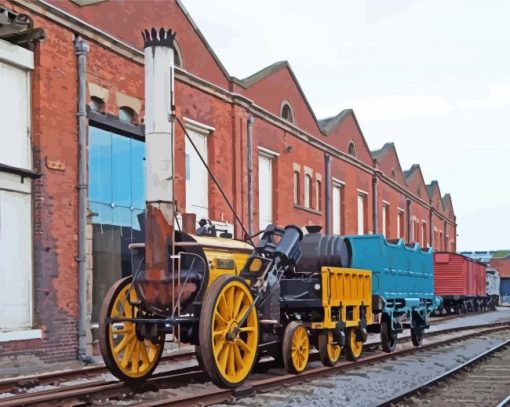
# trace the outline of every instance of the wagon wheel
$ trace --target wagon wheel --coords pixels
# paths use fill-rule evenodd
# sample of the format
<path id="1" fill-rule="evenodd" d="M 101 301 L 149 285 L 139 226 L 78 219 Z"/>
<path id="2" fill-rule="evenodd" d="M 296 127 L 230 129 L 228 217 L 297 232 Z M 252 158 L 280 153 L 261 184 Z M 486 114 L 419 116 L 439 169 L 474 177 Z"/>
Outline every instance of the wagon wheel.
<path id="1" fill-rule="evenodd" d="M 245 281 L 238 276 L 223 275 L 218 278 L 206 292 L 200 317 L 199 331 L 200 353 L 204 369 L 215 384 L 225 388 L 233 388 L 239 386 L 247 377 L 253 368 L 257 354 L 259 331 L 257 311 L 254 306 L 241 326 L 239 323 L 253 303 L 253 298 Z"/>
<path id="2" fill-rule="evenodd" d="M 323 332 L 320 332 L 317 336 L 318 347 L 320 359 L 324 366 L 334 366 L 340 358 L 341 352 L 341 346 L 336 343 L 335 344 L 333 331 L 327 331 Z"/>
<path id="3" fill-rule="evenodd" d="M 310 343 L 308 333 L 305 327 L 300 323 L 296 321 L 292 321 L 287 326 L 285 330 L 282 345 L 282 350 L 284 363 L 286 370 L 290 373 L 296 374 L 301 372 L 305 369 L 309 359 Z"/>
<path id="4" fill-rule="evenodd" d="M 414 327 L 416 328 L 411 328 L 411 336 L 412 342 L 415 347 L 418 347 L 422 345 L 424 334 L 424 328 L 420 327 Z"/>
<path id="5" fill-rule="evenodd" d="M 136 324 L 132 322 L 120 322 L 112 324 L 106 321 L 112 318 L 131 318 L 140 316 L 141 310 L 137 294 L 131 283 L 132 277 L 126 277 L 116 282 L 109 290 L 104 299 L 99 316 L 99 342 L 102 356 L 106 365 L 113 375 L 125 382 L 132 382 L 141 381 L 150 376 L 158 364 L 164 347 L 164 335 L 160 336 L 154 341 L 147 339 L 140 338 L 136 331 Z"/>
<path id="6" fill-rule="evenodd" d="M 391 353 L 395 350 L 397 339 L 396 335 L 392 336 L 390 325 L 388 321 L 382 321 L 380 328 L 380 334 L 382 347 L 383 351 L 387 353 Z"/>
<path id="7" fill-rule="evenodd" d="M 354 361 L 358 360 L 361 355 L 363 351 L 363 342 L 357 340 L 356 328 L 350 328 L 347 330 L 346 341 L 345 352 L 347 360 Z"/>

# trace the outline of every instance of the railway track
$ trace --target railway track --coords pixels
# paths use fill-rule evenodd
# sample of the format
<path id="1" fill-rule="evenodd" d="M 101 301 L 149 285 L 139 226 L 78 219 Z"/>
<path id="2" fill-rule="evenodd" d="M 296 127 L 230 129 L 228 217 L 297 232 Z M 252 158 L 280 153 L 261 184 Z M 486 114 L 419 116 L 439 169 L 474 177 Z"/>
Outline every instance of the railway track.
<path id="1" fill-rule="evenodd" d="M 259 379 L 249 380 L 244 388 L 233 391 L 219 389 L 213 386 L 209 389 L 186 394 L 174 394 L 158 400 L 147 400 L 134 406 L 139 407 L 186 406 L 200 406 L 233 401 L 234 399 L 272 391 L 279 388 L 306 383 L 316 379 L 321 379 L 327 376 L 346 372 L 364 366 L 407 355 L 417 354 L 421 351 L 433 349 L 445 345 L 501 330 L 509 330 L 510 325 L 496 327 L 476 329 L 468 334 L 445 339 L 440 339 L 416 348 L 411 345 L 404 349 L 398 350 L 391 354 L 387 354 L 380 351 L 368 350 L 368 354 L 356 362 L 343 361 L 332 367 L 320 367 L 310 368 L 298 375 L 283 374 L 283 370 L 275 370 L 272 375 L 263 376 Z"/>
<path id="2" fill-rule="evenodd" d="M 426 406 L 443 404 L 452 406 L 470 404 L 480 406 L 503 406 L 510 405 L 510 338 L 504 342 L 469 360 L 457 367 L 429 381 L 404 392 L 382 404 L 381 407 L 392 406 Z"/>
<path id="3" fill-rule="evenodd" d="M 84 367 L 79 369 L 71 370 L 57 371 L 46 373 L 30 375 L 26 375 L 18 377 L 12 377 L 0 379 L 0 395 L 4 393 L 23 393 L 32 388 L 39 386 L 58 386 L 65 382 L 77 379 L 90 378 L 104 373 L 108 373 L 108 368 L 102 363 L 97 365 Z M 168 355 L 164 355 L 161 362 L 190 358 L 195 356 L 194 352 L 190 351 L 181 351 Z M 462 318 L 464 316 L 452 315 L 434 317 L 431 320 L 431 325 L 435 325 L 449 320 Z M 433 333 L 428 334 L 433 336 Z"/>
<path id="4" fill-rule="evenodd" d="M 0 395 L 4 393 L 22 393 L 29 389 L 39 386 L 56 386 L 74 379 L 87 379 L 105 373 L 110 373 L 103 363 L 102 363 L 97 365 L 83 367 L 83 368 L 71 370 L 56 371 L 40 374 L 28 375 L 17 377 L 12 377 L 0 379 Z M 185 360 L 195 357 L 194 351 L 177 351 L 163 356 L 160 363 L 178 360 Z"/>
<path id="5" fill-rule="evenodd" d="M 131 387 L 124 383 L 117 381 L 93 380 L 83 383 L 65 385 L 55 372 L 39 379 L 39 383 L 60 383 L 60 387 L 0 398 L 0 406 L 32 405 L 66 400 L 66 405 L 81 404 L 79 405 L 95 404 L 97 400 L 131 399 L 136 404 L 135 398 L 148 391 L 163 391 L 169 394 L 168 398 L 147 401 L 140 404 L 144 406 L 210 404 L 248 395 L 283 385 L 288 385 L 309 380 L 385 359 L 416 352 L 420 350 L 497 330 L 510 329 L 510 323 L 491 324 L 453 328 L 428 333 L 427 338 L 454 334 L 459 332 L 472 331 L 466 335 L 457 335 L 453 338 L 439 340 L 418 348 L 410 347 L 388 354 L 379 351 L 380 342 L 366 345 L 364 357 L 355 363 L 343 361 L 332 368 L 320 367 L 309 369 L 297 376 L 282 373 L 282 369 L 273 369 L 260 380 L 250 380 L 245 388 L 234 391 L 219 389 L 208 382 L 207 375 L 197 366 L 188 367 L 161 372 L 156 374 L 139 387 Z M 193 355 L 192 351 L 167 356 L 167 361 L 189 358 Z M 259 364 L 257 371 L 266 371 L 275 366 L 271 360 Z M 83 371 L 64 372 L 74 378 L 83 378 Z M 191 382 L 196 388 L 191 392 L 186 388 Z M 104 367 L 95 367 L 96 374 L 103 372 Z M 400 338 L 399 342 L 407 342 L 410 338 Z M 311 360 L 318 360 L 317 354 L 311 356 Z M 87 375 L 95 370 L 89 367 Z"/>

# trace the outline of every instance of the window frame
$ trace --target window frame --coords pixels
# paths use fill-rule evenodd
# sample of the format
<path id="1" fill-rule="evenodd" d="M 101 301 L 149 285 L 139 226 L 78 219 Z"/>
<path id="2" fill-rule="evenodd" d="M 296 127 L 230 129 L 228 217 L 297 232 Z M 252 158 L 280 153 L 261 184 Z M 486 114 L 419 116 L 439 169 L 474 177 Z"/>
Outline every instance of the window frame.
<path id="1" fill-rule="evenodd" d="M 284 100 L 281 104 L 280 109 L 280 117 L 284 120 L 289 123 L 294 124 L 296 123 L 296 116 L 293 108 L 291 104 L 288 100 Z M 290 113 L 290 121 L 284 114 L 284 109 L 287 107 Z"/>
<path id="2" fill-rule="evenodd" d="M 348 149 L 347 151 L 349 155 L 356 158 L 357 156 L 357 150 L 355 142 L 352 140 L 350 140 L 348 145 Z M 352 151 L 351 153 L 351 149 L 352 147 Z"/>

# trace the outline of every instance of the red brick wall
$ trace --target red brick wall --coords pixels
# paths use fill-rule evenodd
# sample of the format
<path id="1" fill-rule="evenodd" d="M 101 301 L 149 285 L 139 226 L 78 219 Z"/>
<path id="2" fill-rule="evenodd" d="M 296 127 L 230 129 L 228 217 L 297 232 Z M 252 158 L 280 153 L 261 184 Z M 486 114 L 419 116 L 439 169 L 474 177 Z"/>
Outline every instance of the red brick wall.
<path id="1" fill-rule="evenodd" d="M 498 271 L 500 278 L 510 278 L 510 258 L 502 258 L 500 259 L 492 259 L 490 262 L 491 266 L 498 270 Z"/>
<path id="2" fill-rule="evenodd" d="M 141 31 L 149 27 L 165 27 L 170 28 L 177 33 L 177 40 L 180 47 L 186 50 L 184 54 L 184 66 L 192 73 L 206 80 L 228 89 L 229 85 L 229 80 L 225 75 L 196 33 L 181 9 L 175 1 L 148 0 L 126 1 L 108 1 L 85 7 L 81 7 L 69 1 L 54 0 L 48 2 L 78 18 L 138 49 L 142 49 L 143 45 Z"/>
<path id="3" fill-rule="evenodd" d="M 295 116 L 295 125 L 300 128 L 319 138 L 324 138 L 321 133 L 313 116 L 305 102 L 297 86 L 292 77 L 288 68 L 284 65 L 283 67 L 271 75 L 255 83 L 243 91 L 244 96 L 256 101 L 262 107 L 277 116 L 280 116 L 280 112 L 281 106 L 284 100 L 290 102 L 292 108 Z"/>

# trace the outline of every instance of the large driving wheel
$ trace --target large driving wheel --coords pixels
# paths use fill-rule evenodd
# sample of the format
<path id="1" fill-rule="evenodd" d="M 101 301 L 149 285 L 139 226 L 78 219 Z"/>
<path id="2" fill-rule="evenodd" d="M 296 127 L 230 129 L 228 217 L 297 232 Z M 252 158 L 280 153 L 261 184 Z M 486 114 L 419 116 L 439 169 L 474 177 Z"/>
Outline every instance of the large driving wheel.
<path id="1" fill-rule="evenodd" d="M 238 276 L 223 275 L 218 278 L 207 291 L 202 307 L 199 326 L 200 354 L 205 370 L 216 385 L 227 388 L 233 388 L 241 385 L 251 371 L 256 360 L 259 332 L 258 319 L 256 307 L 252 308 L 244 322 L 240 322 L 252 305 L 254 300 L 245 281 Z"/>
<path id="2" fill-rule="evenodd" d="M 390 322 L 386 320 L 381 322 L 380 331 L 381 342 L 383 351 L 387 353 L 391 353 L 395 350 L 397 339 L 396 335 L 392 335 L 391 329 Z"/>
<path id="3" fill-rule="evenodd" d="M 285 367 L 289 373 L 297 374 L 301 372 L 305 369 L 309 359 L 310 343 L 307 329 L 300 323 L 296 321 L 292 321 L 287 326 L 285 330 L 282 345 L 283 358 Z"/>
<path id="4" fill-rule="evenodd" d="M 341 346 L 335 342 L 334 337 L 333 331 L 325 331 L 318 334 L 317 343 L 320 359 L 324 366 L 334 366 L 338 361 L 340 357 L 341 353 Z"/>
<path id="5" fill-rule="evenodd" d="M 113 375 L 126 382 L 142 381 L 152 374 L 160 359 L 164 346 L 164 335 L 159 336 L 155 341 L 142 338 L 137 334 L 136 324 L 132 322 L 124 322 L 110 323 L 110 318 L 120 318 L 149 317 L 147 313 L 143 314 L 140 305 L 136 292 L 131 283 L 132 277 L 126 277 L 116 282 L 110 289 L 104 298 L 99 317 L 99 340 L 102 357 L 106 365 Z"/>

